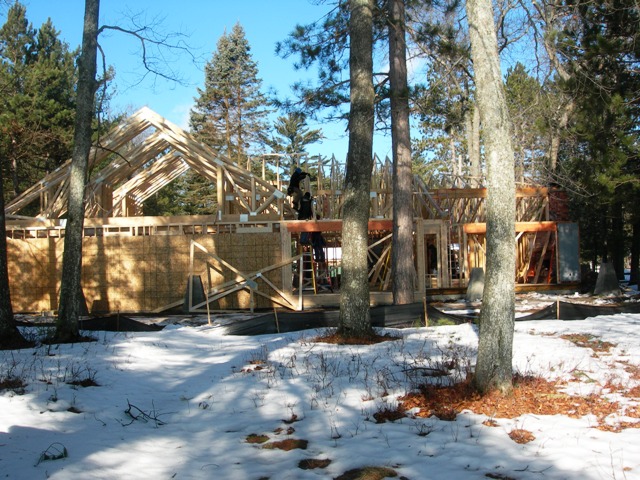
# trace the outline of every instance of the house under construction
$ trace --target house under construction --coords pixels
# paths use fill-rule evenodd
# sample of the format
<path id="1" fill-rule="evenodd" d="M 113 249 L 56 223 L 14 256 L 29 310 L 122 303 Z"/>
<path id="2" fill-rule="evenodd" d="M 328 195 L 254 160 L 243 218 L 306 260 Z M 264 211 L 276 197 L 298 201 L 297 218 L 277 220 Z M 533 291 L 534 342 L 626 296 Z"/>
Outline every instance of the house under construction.
<path id="1" fill-rule="evenodd" d="M 82 286 L 89 313 L 123 312 L 158 313 L 176 310 L 195 312 L 232 309 L 257 309 L 282 307 L 294 310 L 338 305 L 341 273 L 342 195 L 343 170 L 333 158 L 327 165 L 308 161 L 302 167 L 315 176 L 304 180 L 302 189 L 312 194 L 317 219 L 298 220 L 286 192 L 289 173 L 284 171 L 277 156 L 258 157 L 241 166 L 218 154 L 185 131 L 145 107 L 117 126 L 91 150 L 90 163 L 91 176 L 86 192 Z M 472 268 L 485 266 L 485 188 L 431 188 L 417 176 L 413 180 L 414 256 L 417 279 L 416 301 L 435 296 L 464 294 Z M 70 160 L 6 205 L 9 275 L 14 312 L 56 311 L 58 307 L 65 221 L 70 169 Z M 527 186 L 517 189 L 517 268 L 513 278 L 518 289 L 567 289 L 579 282 L 578 226 L 568 221 L 565 197 L 560 189 Z M 391 161 L 375 158 L 371 189 L 371 212 L 369 224 L 369 278 L 372 305 L 391 303 L 392 202 Z M 143 202 L 190 169 L 209 180 L 215 188 L 218 211 L 211 215 L 160 217 L 143 216 Z M 321 234 L 325 242 L 316 252 L 306 239 Z M 20 215 L 27 206 L 32 209 L 38 205 L 37 217 Z"/>

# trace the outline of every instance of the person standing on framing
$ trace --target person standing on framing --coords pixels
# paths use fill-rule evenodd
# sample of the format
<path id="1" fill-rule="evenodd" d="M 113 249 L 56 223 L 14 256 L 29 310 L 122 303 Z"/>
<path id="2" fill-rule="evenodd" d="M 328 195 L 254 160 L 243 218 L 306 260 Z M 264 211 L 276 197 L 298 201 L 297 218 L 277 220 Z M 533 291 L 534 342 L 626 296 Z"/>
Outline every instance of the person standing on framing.
<path id="1" fill-rule="evenodd" d="M 294 210 L 299 211 L 300 209 L 300 202 L 302 198 L 303 194 L 300 185 L 301 181 L 307 177 L 311 178 L 308 173 L 302 171 L 300 167 L 296 167 L 291 177 L 287 191 L 287 194 L 292 197 L 292 206 Z"/>

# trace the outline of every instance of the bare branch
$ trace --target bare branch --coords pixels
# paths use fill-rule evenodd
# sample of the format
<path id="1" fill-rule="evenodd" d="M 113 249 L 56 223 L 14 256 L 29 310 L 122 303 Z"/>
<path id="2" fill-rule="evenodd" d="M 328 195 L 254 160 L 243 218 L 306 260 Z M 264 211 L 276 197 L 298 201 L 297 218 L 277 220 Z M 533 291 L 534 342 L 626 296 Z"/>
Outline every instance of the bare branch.
<path id="1" fill-rule="evenodd" d="M 137 41 L 144 69 L 144 73 L 132 85 L 139 85 L 150 75 L 183 85 L 187 85 L 188 81 L 182 76 L 179 70 L 172 66 L 186 55 L 195 65 L 204 62 L 201 58 L 195 56 L 190 45 L 186 41 L 190 34 L 179 32 L 159 33 L 165 30 L 162 25 L 163 19 L 157 17 L 148 22 L 141 13 L 133 14 L 127 11 L 127 15 L 130 26 L 112 25 L 102 25 L 99 30 L 99 34 L 110 31 L 131 36 Z"/>

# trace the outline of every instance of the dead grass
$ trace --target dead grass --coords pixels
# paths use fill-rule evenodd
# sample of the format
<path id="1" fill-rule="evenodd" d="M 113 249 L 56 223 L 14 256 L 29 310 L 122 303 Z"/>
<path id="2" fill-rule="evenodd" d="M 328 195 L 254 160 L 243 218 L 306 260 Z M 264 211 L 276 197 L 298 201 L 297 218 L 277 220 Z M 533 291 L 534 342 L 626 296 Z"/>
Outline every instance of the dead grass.
<path id="1" fill-rule="evenodd" d="M 527 375 L 514 375 L 512 392 L 506 395 L 496 391 L 482 396 L 472 387 L 470 379 L 452 386 L 423 385 L 418 391 L 400 398 L 402 410 L 418 409 L 416 416 L 421 417 L 435 416 L 444 420 L 453 420 L 460 411 L 467 410 L 488 416 L 488 420 L 482 423 L 490 427 L 499 425 L 493 418 L 516 418 L 525 414 L 548 415 L 562 415 L 575 418 L 592 415 L 599 421 L 595 428 L 607 431 L 618 432 L 626 428 L 640 428 L 640 422 L 622 422 L 612 425 L 605 421 L 610 414 L 640 419 L 640 406 L 624 406 L 601 395 L 593 394 L 584 396 L 570 395 L 565 392 L 568 383 L 557 381 L 549 381 L 543 378 Z M 560 337 L 580 347 L 593 349 L 594 355 L 609 353 L 617 345 L 602 340 L 590 334 L 567 334 Z M 613 392 L 630 399 L 640 399 L 640 385 L 629 387 L 629 382 L 612 379 L 602 386 L 603 390 Z M 632 380 L 640 380 L 640 367 L 629 362 L 617 362 L 622 364 Z M 515 430 L 510 433 L 511 438 L 518 442 L 533 440 L 533 435 L 523 430 Z"/>
<path id="2" fill-rule="evenodd" d="M 292 427 L 285 429 L 281 427 L 277 427 L 273 432 L 274 434 L 279 435 L 284 434 L 289 435 L 293 435 L 291 434 L 295 433 L 295 429 Z"/>
<path id="3" fill-rule="evenodd" d="M 246 442 L 252 444 L 261 444 L 267 442 L 270 438 L 266 435 L 252 433 L 252 434 L 247 435 L 245 439 Z"/>
<path id="4" fill-rule="evenodd" d="M 341 334 L 336 331 L 317 337 L 312 340 L 313 342 L 334 344 L 341 345 L 372 345 L 388 341 L 392 341 L 401 339 L 401 336 L 395 336 L 391 334 L 386 334 L 382 335 L 374 333 L 367 336 L 354 336 Z"/>
<path id="5" fill-rule="evenodd" d="M 277 449 L 285 451 L 290 451 L 296 449 L 301 449 L 306 450 L 308 445 L 308 441 L 303 439 L 290 439 L 292 438 L 283 440 L 267 443 L 262 446 L 263 449 Z"/>
<path id="6" fill-rule="evenodd" d="M 87 378 L 80 380 L 76 380 L 68 382 L 69 385 L 79 386 L 84 388 L 94 386 L 92 387 L 100 386 L 96 381 L 91 378 Z"/>
<path id="7" fill-rule="evenodd" d="M 6 378 L 0 378 L 0 391 L 4 390 L 8 390 L 12 391 L 17 394 L 24 394 L 27 384 L 21 378 L 13 377 L 8 377 Z"/>
<path id="8" fill-rule="evenodd" d="M 298 468 L 305 470 L 322 469 L 326 468 L 333 462 L 329 459 L 302 459 L 298 464 Z"/>
<path id="9" fill-rule="evenodd" d="M 590 334 L 581 334 L 577 333 L 575 334 L 568 334 L 562 335 L 559 337 L 571 342 L 580 347 L 587 348 L 591 348 L 596 353 L 609 353 L 611 349 L 615 347 L 616 345 L 609 342 L 605 342 Z"/>
<path id="10" fill-rule="evenodd" d="M 394 478 L 398 476 L 396 471 L 388 467 L 370 466 L 350 470 L 335 478 L 335 480 L 381 480 L 385 478 Z"/>
<path id="11" fill-rule="evenodd" d="M 406 415 L 405 411 L 402 408 L 392 409 L 385 408 L 373 414 L 373 416 L 377 423 L 385 423 L 388 421 L 393 422 L 400 419 L 405 417 Z"/>
<path id="12" fill-rule="evenodd" d="M 631 364 L 627 361 L 621 361 L 620 364 L 624 365 L 624 370 L 629 374 L 631 379 L 638 381 L 640 381 L 640 366 Z"/>
<path id="13" fill-rule="evenodd" d="M 627 391 L 627 395 L 628 397 L 639 398 L 640 400 L 640 385 L 638 385 L 632 388 Z"/>

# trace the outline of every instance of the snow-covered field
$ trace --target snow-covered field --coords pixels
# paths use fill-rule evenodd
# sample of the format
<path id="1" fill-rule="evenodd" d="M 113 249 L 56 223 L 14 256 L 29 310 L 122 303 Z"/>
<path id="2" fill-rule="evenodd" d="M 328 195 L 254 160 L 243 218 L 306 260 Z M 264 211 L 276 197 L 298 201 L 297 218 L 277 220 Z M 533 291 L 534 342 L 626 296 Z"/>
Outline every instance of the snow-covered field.
<path id="1" fill-rule="evenodd" d="M 596 417 L 545 416 L 532 412 L 513 418 L 493 418 L 495 427 L 484 423 L 489 417 L 464 411 L 453 421 L 408 416 L 394 422 L 376 423 L 374 413 L 397 408 L 398 398 L 429 379 L 416 372 L 455 364 L 448 377 L 433 377 L 432 382 L 460 381 L 475 362 L 477 331 L 473 325 L 449 326 L 385 331 L 400 335 L 401 339 L 368 346 L 340 346 L 314 342 L 317 331 L 248 337 L 226 336 L 224 326 L 193 326 L 171 325 L 155 333 L 116 333 L 92 332 L 97 342 L 0 352 L 0 381 L 12 378 L 24 380 L 24 388 L 0 390 L 0 477 L 14 479 L 301 479 L 336 478 L 348 470 L 367 465 L 391 467 L 401 477 L 412 479 L 640 479 L 640 428 L 626 428 L 616 433 L 599 429 Z M 614 384 L 631 390 L 640 384 L 640 315 L 625 314 L 574 321 L 517 321 L 514 345 L 514 369 L 520 373 L 567 380 L 569 393 L 584 395 L 594 393 L 621 403 L 620 413 L 605 420 L 614 427 L 620 421 L 638 422 L 637 418 L 624 418 L 625 409 L 638 404 L 639 399 L 609 388 Z M 580 333 L 613 345 L 608 352 L 596 352 L 560 336 Z M 536 439 L 521 445 L 508 437 L 515 428 L 531 432 Z M 269 448 L 286 439 L 306 440 L 306 448 L 285 449 Z M 324 468 L 300 469 L 301 460 L 331 460 Z M 257 435 L 263 435 L 264 443 L 251 443 Z M 84 387 L 72 383 L 97 384 Z"/>

